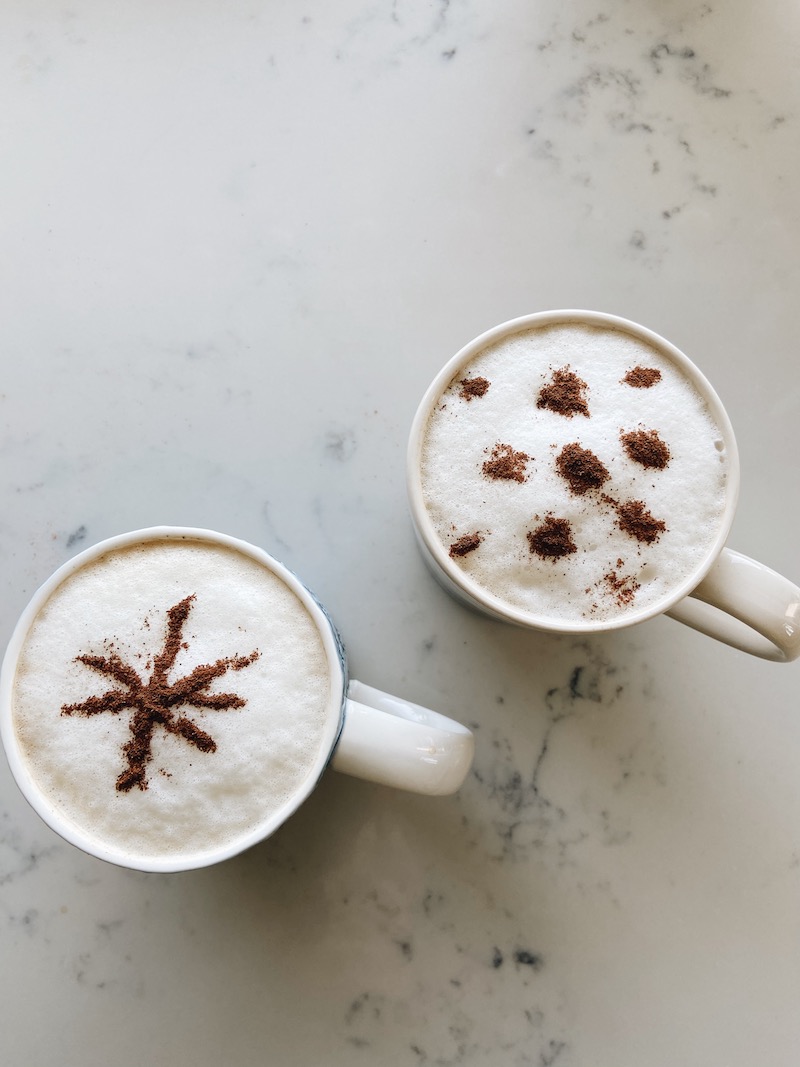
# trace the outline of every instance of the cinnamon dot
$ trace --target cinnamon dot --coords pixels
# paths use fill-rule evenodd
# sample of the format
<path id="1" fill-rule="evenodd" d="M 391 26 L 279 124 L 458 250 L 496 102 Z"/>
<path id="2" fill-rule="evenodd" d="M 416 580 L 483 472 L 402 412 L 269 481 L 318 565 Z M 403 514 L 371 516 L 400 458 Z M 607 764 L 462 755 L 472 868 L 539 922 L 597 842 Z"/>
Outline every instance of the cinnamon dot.
<path id="1" fill-rule="evenodd" d="M 660 370 L 656 368 L 650 368 L 638 365 L 628 371 L 622 380 L 622 382 L 636 388 L 650 388 L 661 380 L 662 375 Z"/>
<path id="2" fill-rule="evenodd" d="M 529 543 L 530 552 L 544 559 L 558 559 L 577 551 L 577 546 L 572 537 L 572 528 L 568 520 L 547 515 L 544 520 L 537 528 L 527 533 L 527 539 Z"/>
<path id="3" fill-rule="evenodd" d="M 671 455 L 669 448 L 661 438 L 656 430 L 646 430 L 643 429 L 620 433 L 620 439 L 624 449 L 629 458 L 647 468 L 652 468 L 663 470 L 668 465 Z"/>
<path id="4" fill-rule="evenodd" d="M 461 386 L 459 394 L 462 398 L 468 402 L 475 398 L 483 397 L 489 389 L 491 383 L 485 377 L 477 377 L 473 378 L 464 378 L 458 383 Z"/>
<path id="5" fill-rule="evenodd" d="M 567 481 L 572 492 L 578 495 L 583 495 L 593 489 L 600 488 L 610 477 L 609 471 L 598 457 L 591 451 L 584 448 L 578 443 L 570 443 L 563 448 L 556 459 L 556 467 L 560 475 Z"/>
<path id="6" fill-rule="evenodd" d="M 537 407 L 541 409 L 547 409 L 569 418 L 578 413 L 590 418 L 590 413 L 584 393 L 588 387 L 586 382 L 581 379 L 567 367 L 554 370 L 551 381 L 542 387 L 537 398 Z"/>
<path id="7" fill-rule="evenodd" d="M 526 464 L 531 457 L 523 451 L 515 451 L 510 445 L 498 442 L 492 449 L 490 457 L 482 466 L 483 473 L 486 477 L 499 480 L 512 480 L 521 483 L 526 480 Z"/>
<path id="8" fill-rule="evenodd" d="M 641 584 L 631 575 L 619 575 L 617 571 L 612 570 L 605 574 L 603 579 L 609 592 L 620 607 L 633 603 Z"/>
<path id="9" fill-rule="evenodd" d="M 660 536 L 667 528 L 665 522 L 653 516 L 647 509 L 643 501 L 638 500 L 615 504 L 618 524 L 623 531 L 641 542 L 650 544 L 658 540 Z"/>
<path id="10" fill-rule="evenodd" d="M 462 558 L 478 548 L 483 539 L 478 531 L 463 536 L 449 546 L 449 554 L 451 558 Z"/>

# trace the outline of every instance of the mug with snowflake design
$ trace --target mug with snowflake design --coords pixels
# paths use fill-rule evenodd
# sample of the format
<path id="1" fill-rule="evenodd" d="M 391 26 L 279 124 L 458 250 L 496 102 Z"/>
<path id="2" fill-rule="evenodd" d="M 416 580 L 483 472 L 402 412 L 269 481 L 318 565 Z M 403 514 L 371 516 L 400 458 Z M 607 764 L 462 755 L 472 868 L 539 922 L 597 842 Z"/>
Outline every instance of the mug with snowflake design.
<path id="1" fill-rule="evenodd" d="M 536 313 L 505 322 L 473 339 L 444 366 L 424 395 L 413 422 L 408 449 L 407 481 L 412 519 L 422 554 L 442 586 L 466 605 L 505 622 L 558 633 L 583 634 L 622 628 L 665 613 L 729 645 L 769 660 L 788 661 L 800 656 L 800 588 L 773 570 L 726 547 L 740 488 L 738 452 L 730 421 L 716 393 L 697 367 L 670 342 L 634 322 L 604 313 L 568 310 Z"/>
<path id="2" fill-rule="evenodd" d="M 67 841 L 104 860 L 144 871 L 174 871 L 206 866 L 235 855 L 273 833 L 307 798 L 327 766 L 368 780 L 435 796 L 457 791 L 471 766 L 474 742 L 470 730 L 447 717 L 348 678 L 345 650 L 328 613 L 296 576 L 261 548 L 219 533 L 189 528 L 159 527 L 121 535 L 99 543 L 66 563 L 35 594 L 11 638 L 0 676 L 0 730 L 13 775 L 31 806 Z"/>

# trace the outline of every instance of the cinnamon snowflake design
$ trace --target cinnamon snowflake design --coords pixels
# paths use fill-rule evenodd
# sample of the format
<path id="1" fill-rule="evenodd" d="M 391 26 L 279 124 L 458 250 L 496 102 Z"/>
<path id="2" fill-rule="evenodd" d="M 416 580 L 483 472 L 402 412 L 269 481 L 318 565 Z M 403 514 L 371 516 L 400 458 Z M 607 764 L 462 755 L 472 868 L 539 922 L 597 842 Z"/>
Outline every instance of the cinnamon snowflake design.
<path id="1" fill-rule="evenodd" d="M 162 650 L 154 657 L 150 679 L 144 680 L 135 669 L 114 652 L 106 656 L 85 654 L 77 655 L 76 661 L 109 678 L 124 688 L 113 688 L 99 696 L 92 696 L 81 702 L 62 705 L 61 714 L 91 716 L 104 713 L 119 714 L 127 709 L 133 712 L 130 722 L 130 738 L 121 748 L 127 765 L 116 780 L 116 791 L 127 792 L 134 788 L 147 789 L 147 766 L 152 757 L 152 737 L 157 726 L 183 739 L 201 752 L 214 753 L 217 747 L 214 739 L 180 711 L 184 706 L 221 711 L 243 708 L 247 701 L 234 693 L 208 693 L 210 683 L 230 671 L 241 671 L 259 658 L 260 652 L 254 651 L 248 656 L 221 657 L 215 663 L 198 666 L 184 677 L 170 683 L 168 678 L 181 648 L 188 647 L 181 635 L 196 596 L 190 595 L 167 610 L 167 628 Z"/>

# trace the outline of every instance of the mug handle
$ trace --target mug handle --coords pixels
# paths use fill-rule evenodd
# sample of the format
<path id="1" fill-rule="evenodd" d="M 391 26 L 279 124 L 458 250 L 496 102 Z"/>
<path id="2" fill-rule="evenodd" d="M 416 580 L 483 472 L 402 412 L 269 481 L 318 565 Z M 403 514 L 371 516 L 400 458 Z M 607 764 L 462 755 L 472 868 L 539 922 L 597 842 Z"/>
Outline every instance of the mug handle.
<path id="1" fill-rule="evenodd" d="M 740 553 L 724 548 L 704 580 L 686 597 L 665 613 L 701 632 L 733 647 L 765 659 L 787 663 L 800 655 L 800 589 L 775 571 Z"/>
<path id="2" fill-rule="evenodd" d="M 349 684 L 342 731 L 331 761 L 333 769 L 370 781 L 428 795 L 448 795 L 458 791 L 470 768 L 474 752 L 474 739 L 470 730 L 455 721 L 421 706 L 392 696 L 353 679 Z"/>

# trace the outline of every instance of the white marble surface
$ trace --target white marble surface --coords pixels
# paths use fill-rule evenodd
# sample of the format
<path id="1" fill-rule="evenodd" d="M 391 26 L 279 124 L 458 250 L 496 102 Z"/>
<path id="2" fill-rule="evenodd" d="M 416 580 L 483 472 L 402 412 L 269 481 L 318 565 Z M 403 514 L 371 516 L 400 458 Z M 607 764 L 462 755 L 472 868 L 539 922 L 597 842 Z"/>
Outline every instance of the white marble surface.
<path id="1" fill-rule="evenodd" d="M 664 619 L 590 642 L 534 636 L 467 614 L 436 588 L 416 554 L 402 484 L 406 435 L 417 400 L 440 365 L 473 335 L 509 317 L 549 307 L 590 307 L 632 317 L 671 338 L 699 364 L 728 404 L 742 455 L 743 489 L 731 544 L 797 579 L 800 518 L 797 481 L 800 120 L 799 7 L 793 0 L 717 3 L 530 0 L 270 3 L 266 0 L 8 1 L 0 9 L 0 212 L 0 530 L 2 641 L 35 587 L 64 559 L 103 536 L 160 522 L 214 527 L 266 546 L 300 572 L 331 608 L 348 644 L 354 675 L 474 724 L 478 745 L 474 774 L 454 799 L 410 797 L 330 773 L 300 813 L 270 841 L 217 868 L 176 876 L 134 874 L 85 857 L 39 823 L 0 764 L 0 1061 L 9 1067 L 183 1065 L 512 1065 L 584 1067 L 794 1067 L 800 1055 L 800 669 L 749 659 Z"/>

